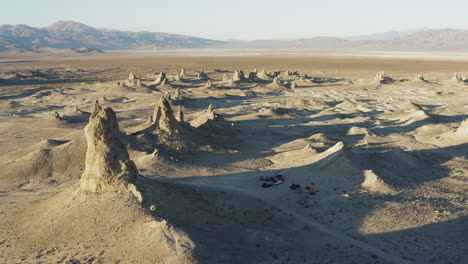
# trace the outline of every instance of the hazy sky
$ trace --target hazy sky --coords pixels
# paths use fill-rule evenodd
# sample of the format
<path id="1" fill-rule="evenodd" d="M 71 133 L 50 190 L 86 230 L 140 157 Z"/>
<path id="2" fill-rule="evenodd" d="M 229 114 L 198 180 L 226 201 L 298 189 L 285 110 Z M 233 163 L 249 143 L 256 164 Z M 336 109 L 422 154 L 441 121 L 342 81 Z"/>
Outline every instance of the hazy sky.
<path id="1" fill-rule="evenodd" d="M 316 36 L 345 36 L 424 27 L 433 28 L 443 28 L 447 27 L 468 29 L 468 19 L 466 13 L 468 6 L 468 0 L 299 0 L 162 0 L 14 0 L 0 0 L 0 24 L 25 24 L 38 27 L 46 27 L 59 20 L 73 20 L 98 28 L 110 28 L 123 30 L 164 32 L 182 34 L 218 39 L 250 39 L 285 38 L 304 38 Z"/>

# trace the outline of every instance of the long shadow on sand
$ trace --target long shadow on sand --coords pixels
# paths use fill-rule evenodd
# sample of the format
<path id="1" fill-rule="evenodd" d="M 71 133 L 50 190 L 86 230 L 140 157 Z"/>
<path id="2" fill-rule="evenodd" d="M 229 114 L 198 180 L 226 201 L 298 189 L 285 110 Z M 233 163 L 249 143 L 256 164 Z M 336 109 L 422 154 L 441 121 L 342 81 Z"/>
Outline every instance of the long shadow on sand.
<path id="1" fill-rule="evenodd" d="M 287 257 L 297 263 L 299 254 L 307 259 L 306 263 L 321 263 L 324 259 L 312 261 L 316 250 L 340 251 L 344 245 L 350 245 L 357 250 L 361 248 L 368 252 L 371 259 L 384 259 L 390 255 L 409 262 L 413 261 L 439 263 L 459 263 L 451 261 L 466 259 L 466 255 L 456 251 L 465 248 L 462 236 L 458 235 L 453 238 L 450 234 L 465 232 L 466 218 L 403 230 L 369 235 L 360 233 L 360 229 L 364 219 L 373 211 L 375 206 L 388 202 L 402 202 L 406 200 L 405 195 L 389 196 L 357 192 L 354 186 L 358 186 L 363 180 L 358 174 L 361 169 L 370 169 L 354 161 L 356 153 L 352 151 L 322 167 L 315 164 L 281 170 L 286 177 L 286 183 L 277 187 L 261 188 L 260 177 L 274 174 L 274 170 L 267 170 L 206 177 L 195 177 L 180 179 L 159 179 L 155 181 L 166 189 L 159 194 L 154 203 L 163 205 L 158 210 L 158 214 L 186 232 L 197 243 L 196 254 L 201 260 L 231 263 L 252 263 L 278 257 Z M 447 177 L 449 171 L 439 164 L 451 158 L 442 156 L 433 161 L 440 167 L 433 175 L 415 175 L 405 187 Z M 291 183 L 315 182 L 312 186 L 320 191 L 316 197 L 288 189 Z M 344 173 L 335 167 L 343 166 L 343 159 L 350 159 L 354 165 Z M 344 184 L 347 192 L 353 193 L 351 199 L 337 198 L 343 189 L 335 187 Z M 467 148 L 465 144 L 442 150 L 446 153 Z M 285 242 L 298 250 L 282 251 Z M 222 257 L 212 252 L 224 252 Z M 339 258 L 335 253 L 328 256 Z M 425 150 L 415 155 L 423 155 Z M 433 242 L 428 237 L 438 240 Z M 347 217 L 351 213 L 354 217 Z"/>
<path id="2" fill-rule="evenodd" d="M 399 125 L 404 122 L 388 121 L 380 121 L 384 127 L 372 128 L 372 131 L 379 135 L 386 136 L 397 133 L 408 133 L 416 130 L 417 129 L 426 125 L 437 124 L 447 124 L 460 122 L 466 119 L 468 119 L 468 115 L 447 116 L 439 115 L 431 115 L 431 119 L 417 121 L 408 125 Z"/>

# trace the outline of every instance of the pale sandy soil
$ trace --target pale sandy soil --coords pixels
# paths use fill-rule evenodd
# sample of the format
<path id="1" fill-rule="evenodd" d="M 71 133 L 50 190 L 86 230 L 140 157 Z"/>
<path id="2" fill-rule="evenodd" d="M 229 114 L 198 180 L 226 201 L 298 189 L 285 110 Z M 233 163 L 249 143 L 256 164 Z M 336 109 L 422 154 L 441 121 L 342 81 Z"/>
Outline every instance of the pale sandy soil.
<path id="1" fill-rule="evenodd" d="M 468 74 L 468 62 L 445 59 L 375 58 L 351 56 L 264 56 L 162 56 L 156 57 L 113 53 L 76 58 L 0 63 L 0 263 L 468 263 L 468 147 L 468 108 L 468 86 L 453 80 L 454 74 Z M 153 212 L 147 210 L 149 203 L 141 206 L 130 197 L 118 194 L 86 195 L 77 191 L 77 183 L 83 171 L 86 148 L 83 131 L 95 98 L 105 107 L 112 107 L 117 115 L 123 140 L 139 170 L 154 186 L 154 202 L 158 208 Z M 184 135 L 186 140 L 197 142 L 190 149 L 170 148 L 168 142 L 145 142 L 129 134 L 135 127 L 145 123 L 164 91 L 174 94 L 175 89 L 152 85 L 160 71 L 166 72 L 173 87 L 180 87 L 184 100 L 172 104 L 183 106 L 186 121 L 190 121 L 211 104 L 228 121 L 226 126 L 206 128 L 203 135 Z M 231 77 L 235 69 L 242 69 L 246 75 L 254 69 L 281 70 L 280 85 L 272 85 L 272 80 L 225 83 L 222 76 Z M 274 175 L 278 170 L 285 176 L 285 183 L 264 189 L 259 178 Z M 144 87 L 132 88 L 119 87 L 116 82 L 123 82 L 131 71 L 140 77 Z M 381 85 L 373 79 L 382 70 L 398 81 Z M 206 81 L 196 79 L 203 69 L 216 87 L 205 88 Z M 185 81 L 172 80 L 182 67 L 186 69 Z M 309 79 L 283 73 L 288 70 L 315 78 Z M 159 159 L 150 154 L 155 146 L 162 150 Z M 291 184 L 300 184 L 300 189 L 290 190 Z M 418 74 L 424 74 L 426 82 L 417 79 Z M 314 189 L 316 195 L 309 195 L 307 187 Z M 291 82 L 298 84 L 296 88 L 288 88 Z M 54 119 L 55 111 L 63 120 Z"/>

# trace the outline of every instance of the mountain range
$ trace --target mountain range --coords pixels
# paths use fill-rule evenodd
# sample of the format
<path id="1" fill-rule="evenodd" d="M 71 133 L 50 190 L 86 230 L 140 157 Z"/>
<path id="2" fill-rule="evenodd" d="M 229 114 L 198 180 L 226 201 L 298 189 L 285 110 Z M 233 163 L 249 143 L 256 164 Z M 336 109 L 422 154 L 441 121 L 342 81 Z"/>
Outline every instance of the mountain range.
<path id="1" fill-rule="evenodd" d="M 345 39 L 350 40 L 362 41 L 365 40 L 393 40 L 422 31 L 431 30 L 427 28 L 420 28 L 418 29 L 400 30 L 396 30 L 378 33 L 369 34 L 365 35 L 361 35 L 345 37 Z"/>
<path id="2" fill-rule="evenodd" d="M 468 30 L 458 30 L 457 29 L 425 29 L 417 31 L 405 32 L 396 31 L 369 35 L 343 38 L 335 37 L 316 37 L 303 39 L 287 40 L 259 40 L 240 43 L 226 44 L 232 48 L 256 48 L 283 49 L 287 48 L 298 49 L 342 50 L 368 50 L 411 51 L 468 51 Z"/>
<path id="3" fill-rule="evenodd" d="M 175 34 L 141 31 L 143 32 L 122 31 L 109 29 L 97 29 L 74 21 L 60 21 L 48 27 L 38 28 L 22 25 L 6 25 L 0 26 L 0 52 L 14 51 L 19 52 L 31 52 L 70 49 L 77 53 L 101 52 L 101 50 L 151 49 L 202 48 L 210 47 L 215 48 L 230 48 L 283 49 L 309 49 L 332 50 L 379 50 L 420 51 L 424 50 L 445 51 L 468 51 L 468 30 L 444 29 L 425 29 L 402 31 L 395 31 L 359 36 L 354 36 L 342 38 L 336 37 L 318 37 L 299 39 L 279 39 L 244 41 L 222 41 Z"/>
<path id="4" fill-rule="evenodd" d="M 50 26 L 43 28 L 37 28 L 24 25 L 6 25 L 0 26 L 0 51 L 37 51 L 43 49 L 76 49 L 92 48 L 89 50 L 149 49 L 172 48 L 194 48 L 225 44 L 221 41 L 174 34 L 150 32 L 136 32 L 112 30 L 100 30 L 77 22 L 69 21 L 60 21 Z"/>

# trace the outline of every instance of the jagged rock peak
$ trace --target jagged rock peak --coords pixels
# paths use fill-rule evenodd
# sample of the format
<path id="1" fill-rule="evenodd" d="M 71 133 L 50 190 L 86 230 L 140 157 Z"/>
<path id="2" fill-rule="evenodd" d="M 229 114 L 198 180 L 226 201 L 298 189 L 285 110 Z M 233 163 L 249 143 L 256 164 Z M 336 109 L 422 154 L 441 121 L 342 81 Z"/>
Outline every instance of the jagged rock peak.
<path id="1" fill-rule="evenodd" d="M 273 84 L 281 85 L 281 83 L 278 77 L 274 77 L 273 82 Z"/>
<path id="2" fill-rule="evenodd" d="M 248 80 L 253 81 L 257 81 L 258 79 L 257 73 L 255 69 L 254 71 L 249 73 L 248 78 Z"/>
<path id="3" fill-rule="evenodd" d="M 183 75 L 179 73 L 175 75 L 174 78 L 175 81 L 179 81 L 184 82 L 185 81 L 183 77 L 182 78 Z"/>
<path id="4" fill-rule="evenodd" d="M 171 108 L 170 104 L 166 98 L 162 97 L 159 102 L 155 106 L 153 113 L 153 125 L 154 127 L 165 131 L 170 133 L 175 132 L 176 132 L 177 129 L 179 124 L 174 115 L 173 109 Z"/>
<path id="5" fill-rule="evenodd" d="M 257 76 L 262 79 L 267 80 L 271 79 L 271 75 L 264 69 L 261 70 L 261 71 L 257 73 Z"/>
<path id="6" fill-rule="evenodd" d="M 454 81 L 462 83 L 466 81 L 467 80 L 465 76 L 463 75 L 459 76 L 458 74 L 455 74 L 453 78 Z"/>
<path id="7" fill-rule="evenodd" d="M 139 78 L 137 78 L 136 83 L 137 88 L 138 87 L 142 87 L 141 79 Z"/>
<path id="8" fill-rule="evenodd" d="M 160 73 L 154 82 L 155 84 L 159 84 L 163 82 L 163 81 L 167 79 L 166 77 L 166 73 L 162 72 L 160 72 Z"/>
<path id="9" fill-rule="evenodd" d="M 128 79 L 132 81 L 133 80 L 137 78 L 137 77 L 132 71 L 129 75 Z"/>
<path id="10" fill-rule="evenodd" d="M 206 84 L 205 83 L 205 88 L 210 88 L 214 85 L 212 85 L 212 80 L 208 80 Z"/>
<path id="11" fill-rule="evenodd" d="M 110 107 L 103 109 L 97 100 L 96 101 L 90 117 L 88 125 L 84 128 L 87 145 L 88 145 L 86 155 L 85 170 L 80 180 L 80 189 L 86 192 L 99 193 L 121 191 L 130 191 L 136 195 L 141 200 L 141 195 L 133 184 L 138 176 L 138 171 L 134 163 L 130 160 L 129 155 L 125 146 L 120 139 L 120 135 L 119 128 L 115 112 Z"/>
<path id="12" fill-rule="evenodd" d="M 207 114 L 207 118 L 211 120 L 215 120 L 216 116 L 214 111 L 214 107 L 211 103 L 208 107 L 206 114 Z"/>
<path id="13" fill-rule="evenodd" d="M 174 100 L 177 100 L 178 101 L 182 99 L 180 88 L 176 88 L 174 96 Z"/>
<path id="14" fill-rule="evenodd" d="M 232 82 L 232 79 L 226 74 L 224 74 L 223 77 L 223 83 L 228 83 Z"/>
<path id="15" fill-rule="evenodd" d="M 242 70 L 235 70 L 233 76 L 232 80 L 235 81 L 240 81 L 245 80 L 245 78 L 244 74 Z"/>
<path id="16" fill-rule="evenodd" d="M 182 106 L 178 106 L 177 112 L 176 115 L 176 119 L 180 122 L 184 122 L 184 117 L 183 110 Z"/>
<path id="17" fill-rule="evenodd" d="M 197 118 L 196 118 L 190 122 L 190 125 L 196 128 L 208 123 L 210 120 L 214 120 L 213 121 L 218 119 L 218 115 L 215 114 L 214 108 L 212 104 L 210 104 L 207 109 L 208 110 L 202 111 L 201 111 Z"/>
<path id="18" fill-rule="evenodd" d="M 58 112 L 55 112 L 54 115 L 55 119 L 60 120 L 62 120 L 63 119 Z"/>
<path id="19" fill-rule="evenodd" d="M 203 70 L 198 74 L 197 78 L 200 80 L 207 80 L 209 79 L 205 72 Z"/>
<path id="20" fill-rule="evenodd" d="M 386 84 L 391 83 L 395 81 L 396 80 L 386 75 L 384 71 L 382 71 L 378 73 L 377 74 L 375 78 L 376 81 L 382 84 Z"/>

